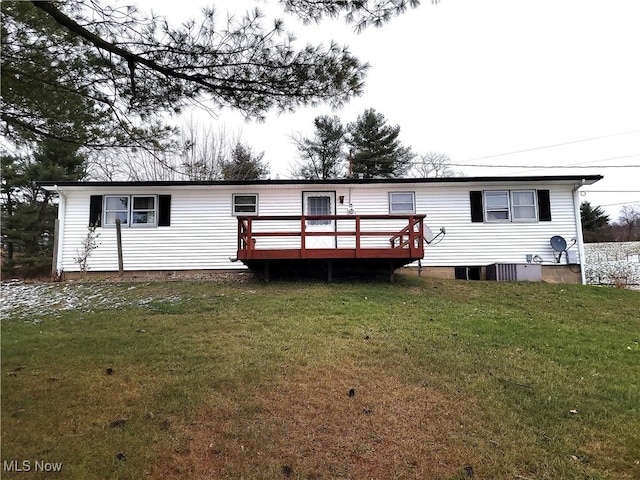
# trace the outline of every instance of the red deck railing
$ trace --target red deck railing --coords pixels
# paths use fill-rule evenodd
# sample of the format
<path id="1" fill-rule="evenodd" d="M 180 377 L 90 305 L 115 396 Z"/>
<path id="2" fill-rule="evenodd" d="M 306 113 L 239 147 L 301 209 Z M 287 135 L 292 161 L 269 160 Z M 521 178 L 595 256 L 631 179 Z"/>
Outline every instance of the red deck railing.
<path id="1" fill-rule="evenodd" d="M 423 258 L 424 254 L 423 240 L 424 236 L 424 215 L 335 215 L 313 216 L 258 216 L 238 217 L 238 260 L 299 259 L 380 258 L 417 260 Z M 329 238 L 333 246 L 322 246 L 314 245 L 313 237 Z M 314 227 L 310 228 L 313 221 L 326 223 L 331 231 L 319 231 Z"/>

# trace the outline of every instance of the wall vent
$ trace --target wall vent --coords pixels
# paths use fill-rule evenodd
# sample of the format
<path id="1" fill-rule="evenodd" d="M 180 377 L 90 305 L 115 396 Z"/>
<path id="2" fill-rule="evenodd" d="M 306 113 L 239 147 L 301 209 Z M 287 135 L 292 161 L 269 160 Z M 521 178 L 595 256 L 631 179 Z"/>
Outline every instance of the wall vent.
<path id="1" fill-rule="evenodd" d="M 517 281 L 517 264 L 492 264 L 487 267 L 487 280 L 504 281 Z"/>

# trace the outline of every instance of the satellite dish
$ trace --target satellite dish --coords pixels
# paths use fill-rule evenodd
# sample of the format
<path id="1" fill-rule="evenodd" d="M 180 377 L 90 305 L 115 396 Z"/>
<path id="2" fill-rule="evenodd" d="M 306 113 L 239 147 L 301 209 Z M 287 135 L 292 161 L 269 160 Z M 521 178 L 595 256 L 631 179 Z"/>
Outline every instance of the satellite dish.
<path id="1" fill-rule="evenodd" d="M 424 225 L 424 238 L 427 243 L 428 244 L 432 242 L 435 237 L 435 236 L 430 228 L 426 225 Z"/>
<path id="2" fill-rule="evenodd" d="M 561 236 L 554 236 L 550 239 L 550 243 L 553 249 L 558 252 L 562 252 L 566 251 L 567 247 L 567 243 L 565 239 Z"/>
<path id="3" fill-rule="evenodd" d="M 555 252 L 554 251 L 554 256 L 557 264 L 561 262 L 562 254 L 566 252 L 567 248 L 567 243 L 565 239 L 561 236 L 554 236 L 550 238 L 550 243 Z"/>

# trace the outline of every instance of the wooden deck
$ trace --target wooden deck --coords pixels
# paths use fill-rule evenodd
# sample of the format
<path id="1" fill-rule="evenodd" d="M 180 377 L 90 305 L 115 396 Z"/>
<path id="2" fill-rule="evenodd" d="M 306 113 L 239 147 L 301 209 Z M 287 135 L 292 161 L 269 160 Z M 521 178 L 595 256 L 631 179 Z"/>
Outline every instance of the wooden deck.
<path id="1" fill-rule="evenodd" d="M 327 216 L 256 216 L 238 217 L 238 243 L 237 258 L 250 268 L 268 279 L 271 273 L 282 272 L 296 274 L 307 272 L 325 274 L 330 282 L 334 273 L 351 272 L 358 274 L 369 274 L 376 271 L 383 271 L 392 276 L 395 269 L 423 258 L 424 254 L 424 215 L 331 215 Z"/>

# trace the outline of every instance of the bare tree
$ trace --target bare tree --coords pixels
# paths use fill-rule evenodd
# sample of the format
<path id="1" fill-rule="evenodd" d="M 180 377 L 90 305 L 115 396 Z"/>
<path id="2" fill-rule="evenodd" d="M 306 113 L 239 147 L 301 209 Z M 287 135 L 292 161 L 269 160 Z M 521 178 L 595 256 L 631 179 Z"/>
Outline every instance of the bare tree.
<path id="1" fill-rule="evenodd" d="M 451 177 L 459 174 L 450 165 L 451 161 L 450 157 L 444 153 L 428 152 L 426 154 L 420 155 L 414 163 L 410 172 L 413 176 L 423 178 L 434 178 Z"/>
<path id="2" fill-rule="evenodd" d="M 174 151 L 143 149 L 112 149 L 94 153 L 88 167 L 90 179 L 99 180 L 166 181 L 179 180 L 202 181 L 219 180 L 223 178 L 223 166 L 230 161 L 235 147 L 240 143 L 240 134 L 228 132 L 224 126 L 216 130 L 209 125 L 199 123 L 189 118 L 182 127 L 179 141 L 182 146 L 180 150 Z"/>
<path id="3" fill-rule="evenodd" d="M 183 134 L 183 142 L 186 148 L 185 154 L 178 163 L 174 161 L 175 168 L 187 180 L 218 180 L 223 178 L 223 165 L 230 160 L 233 150 L 240 142 L 240 133 L 229 133 L 224 126 L 215 131 L 208 126 L 199 124 L 190 119 L 186 124 Z"/>
<path id="4" fill-rule="evenodd" d="M 629 205 L 625 205 L 621 208 L 619 217 L 618 224 L 622 229 L 622 236 L 621 240 L 626 241 L 633 241 L 640 238 L 640 204 L 633 204 Z"/>
<path id="5" fill-rule="evenodd" d="M 122 154 L 127 152 L 115 150 L 104 150 L 102 151 L 91 151 L 87 157 L 86 166 L 87 177 L 92 180 L 105 181 L 113 181 L 123 179 L 127 177 L 127 164 L 122 159 Z"/>

